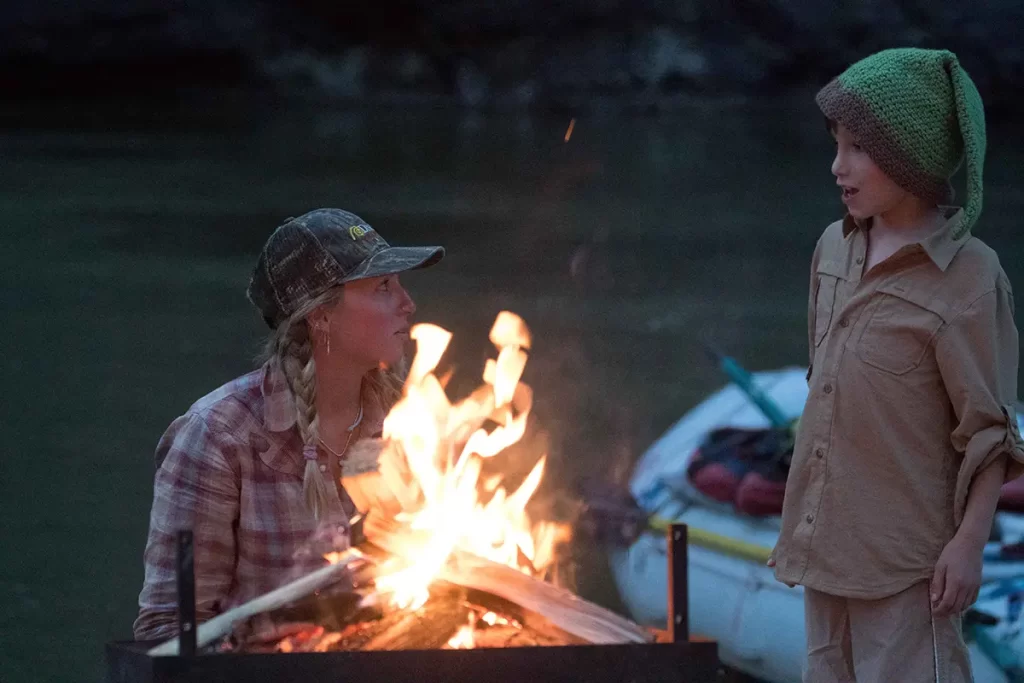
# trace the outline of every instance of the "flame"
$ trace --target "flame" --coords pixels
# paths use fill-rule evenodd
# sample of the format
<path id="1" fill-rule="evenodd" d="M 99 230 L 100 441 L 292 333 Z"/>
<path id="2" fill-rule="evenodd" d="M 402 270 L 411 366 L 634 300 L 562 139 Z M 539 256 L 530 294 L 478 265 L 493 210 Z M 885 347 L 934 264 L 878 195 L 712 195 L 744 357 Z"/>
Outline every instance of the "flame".
<path id="1" fill-rule="evenodd" d="M 452 405 L 434 371 L 453 335 L 439 327 L 423 323 L 412 328 L 410 335 L 417 343 L 417 351 L 402 396 L 384 421 L 385 450 L 395 457 L 382 457 L 379 472 L 403 507 L 395 518 L 417 532 L 416 546 L 400 554 L 414 560 L 397 570 L 382 569 L 375 582 L 379 591 L 389 594 L 399 608 L 416 609 L 428 599 L 428 588 L 455 550 L 472 553 L 537 576 L 554 562 L 556 546 L 569 538 L 568 526 L 544 521 L 533 524 L 525 509 L 541 482 L 547 457 L 541 456 L 529 474 L 514 492 L 508 493 L 499 476 L 482 477 L 483 461 L 522 439 L 532 405 L 532 389 L 520 382 L 531 341 L 530 332 L 521 317 L 507 311 L 498 314 L 489 337 L 498 349 L 497 359 L 487 361 L 483 375 L 484 384 L 463 400 Z M 487 421 L 497 425 L 490 432 L 483 427 Z M 395 465 L 395 460 L 405 460 L 401 467 Z"/>

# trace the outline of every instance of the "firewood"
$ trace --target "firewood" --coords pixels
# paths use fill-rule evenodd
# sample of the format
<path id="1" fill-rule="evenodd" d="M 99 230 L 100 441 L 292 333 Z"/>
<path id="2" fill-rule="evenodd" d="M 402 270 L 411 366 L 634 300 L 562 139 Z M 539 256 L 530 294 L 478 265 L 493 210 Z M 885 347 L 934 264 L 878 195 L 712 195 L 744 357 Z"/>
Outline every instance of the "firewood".
<path id="1" fill-rule="evenodd" d="M 299 579 L 225 612 L 198 626 L 196 635 L 197 647 L 204 647 L 230 632 L 236 622 L 282 606 L 307 595 L 338 579 L 350 564 L 366 557 L 354 548 L 343 552 L 337 562 L 315 571 Z M 175 637 L 148 651 L 149 656 L 178 655 L 179 639 Z"/>
<path id="2" fill-rule="evenodd" d="M 482 621 L 479 625 L 479 633 L 486 633 L 498 629 L 507 636 L 514 633 L 529 634 L 516 636 L 514 641 L 527 646 L 524 638 L 535 641 L 536 645 L 585 645 L 589 642 L 560 628 L 543 616 L 525 609 L 521 606 L 493 594 L 473 589 L 467 589 L 467 598 L 470 605 L 481 615 L 490 612 L 496 617 L 495 624 L 490 625 Z M 500 636 L 494 635 L 492 640 L 500 640 Z M 481 645 L 479 640 L 477 645 L 482 647 L 487 645 Z"/>
<path id="3" fill-rule="evenodd" d="M 510 601 L 542 616 L 561 629 L 590 643 L 601 644 L 652 642 L 653 637 L 646 629 L 607 609 L 585 600 L 571 592 L 532 577 L 518 570 L 466 552 L 456 551 L 437 578 L 465 587 L 493 594 Z M 403 557 L 416 549 L 415 534 L 401 528 L 391 520 L 374 519 L 371 515 L 366 521 L 365 532 L 369 541 L 392 555 Z"/>
<path id="4" fill-rule="evenodd" d="M 443 647 L 462 625 L 466 624 L 470 609 L 465 602 L 466 589 L 449 584 L 437 583 L 431 587 L 431 598 L 420 608 L 407 614 L 402 620 L 374 638 L 361 649 L 367 650 L 436 649 Z"/>
<path id="5" fill-rule="evenodd" d="M 501 596 L 543 616 L 555 625 L 569 633 L 594 644 L 635 643 L 651 642 L 652 636 L 640 626 L 604 608 L 585 600 L 570 592 L 529 576 L 513 568 L 465 553 L 458 553 L 457 561 L 448 565 L 443 571 L 441 577 L 450 582 Z"/>

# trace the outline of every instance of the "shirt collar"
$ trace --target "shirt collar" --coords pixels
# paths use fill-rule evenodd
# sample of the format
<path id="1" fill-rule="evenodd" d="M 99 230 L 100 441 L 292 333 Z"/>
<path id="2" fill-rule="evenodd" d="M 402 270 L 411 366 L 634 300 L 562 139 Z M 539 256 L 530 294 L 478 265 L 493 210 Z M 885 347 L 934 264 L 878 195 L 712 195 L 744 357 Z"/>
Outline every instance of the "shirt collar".
<path id="1" fill-rule="evenodd" d="M 965 216 L 962 208 L 956 207 L 942 206 L 943 220 L 939 228 L 930 235 L 918 243 L 924 251 L 940 270 L 944 272 L 965 242 L 970 233 L 959 239 L 952 238 L 956 229 Z M 871 226 L 871 219 L 855 219 L 849 213 L 844 217 L 842 230 L 844 239 L 856 230 L 869 231 Z"/>

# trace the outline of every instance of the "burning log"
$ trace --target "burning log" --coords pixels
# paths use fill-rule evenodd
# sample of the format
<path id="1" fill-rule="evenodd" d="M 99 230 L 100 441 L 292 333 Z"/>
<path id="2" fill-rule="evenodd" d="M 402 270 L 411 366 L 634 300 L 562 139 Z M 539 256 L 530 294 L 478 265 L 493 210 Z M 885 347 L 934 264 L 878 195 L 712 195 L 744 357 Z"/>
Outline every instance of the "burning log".
<path id="1" fill-rule="evenodd" d="M 649 631 L 609 610 L 584 600 L 571 592 L 535 578 L 515 568 L 500 564 L 463 551 L 455 551 L 452 559 L 443 566 L 437 578 L 499 597 L 540 615 L 562 630 L 588 643 L 600 644 L 653 642 L 654 638 Z M 415 553 L 418 546 L 414 532 L 399 529 L 395 523 L 383 520 L 367 518 L 364 531 L 371 542 L 393 556 L 406 557 Z"/>
<path id="2" fill-rule="evenodd" d="M 441 579 L 496 595 L 543 616 L 554 625 L 586 642 L 595 644 L 640 643 L 653 642 L 654 638 L 647 630 L 613 612 L 581 598 L 570 592 L 534 578 L 513 568 L 461 552 L 454 562 L 442 571 Z"/>
<path id="3" fill-rule="evenodd" d="M 375 637 L 360 649 L 368 650 L 435 649 L 444 647 L 462 626 L 467 623 L 471 610 L 466 603 L 466 591 L 460 587 L 451 585 L 434 585 L 431 591 L 431 600 L 425 605 L 426 609 L 405 612 L 401 620 Z"/>
<path id="4" fill-rule="evenodd" d="M 350 601 L 343 595 L 309 596 L 304 601 L 261 616 L 262 626 L 252 633 L 244 626 L 213 648 L 219 652 L 252 653 L 348 651 L 380 651 L 586 645 L 591 643 L 560 628 L 542 615 L 495 595 L 457 585 L 444 580 L 437 580 L 430 587 L 430 598 L 417 610 L 392 609 L 373 615 L 367 610 L 356 613 L 346 604 Z M 312 616 L 318 623 L 307 621 Z"/>
<path id="5" fill-rule="evenodd" d="M 355 638 L 325 632 L 321 626 L 319 632 L 301 631 L 282 639 L 276 651 L 323 651 L 337 649 L 389 650 L 402 649 L 431 649 L 446 646 L 473 610 L 467 599 L 467 589 L 474 594 L 474 602 L 487 604 L 476 612 L 493 607 L 507 615 L 511 609 L 519 612 L 517 628 L 482 630 L 474 633 L 473 647 L 524 645 L 586 643 L 602 644 L 651 642 L 655 639 L 650 632 L 611 611 L 584 600 L 568 591 L 532 577 L 522 571 L 459 551 L 444 567 L 431 586 L 431 599 L 419 610 L 393 610 L 378 628 L 354 628 Z M 354 560 L 368 557 L 355 549 L 342 553 L 340 561 L 228 611 L 201 625 L 197 634 L 197 647 L 205 647 L 228 635 L 238 622 L 296 603 L 335 580 Z M 386 553 L 400 558 L 415 550 L 417 543 L 408 539 L 415 534 L 385 519 L 372 523 L 367 519 L 366 533 L 371 542 Z M 150 656 L 178 655 L 178 640 L 172 639 L 150 650 Z M 496 617 L 507 624 L 511 621 L 506 617 Z"/>
<path id="6" fill-rule="evenodd" d="M 417 610 L 399 609 L 378 601 L 361 599 L 366 587 L 357 587 L 354 593 L 315 593 L 297 602 L 261 615 L 238 625 L 231 634 L 207 648 L 218 652 L 257 653 L 319 652 L 348 650 L 379 651 L 573 645 L 583 645 L 589 642 L 560 628 L 541 615 L 500 597 L 439 579 L 430 586 L 430 598 Z"/>

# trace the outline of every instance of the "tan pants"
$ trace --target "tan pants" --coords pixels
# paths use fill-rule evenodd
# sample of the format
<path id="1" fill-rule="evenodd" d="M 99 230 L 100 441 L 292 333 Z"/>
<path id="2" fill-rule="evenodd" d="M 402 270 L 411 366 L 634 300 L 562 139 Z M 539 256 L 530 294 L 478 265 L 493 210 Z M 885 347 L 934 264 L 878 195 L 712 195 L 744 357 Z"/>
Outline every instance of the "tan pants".
<path id="1" fill-rule="evenodd" d="M 808 654 L 804 683 L 969 683 L 973 681 L 969 656 L 962 634 L 961 616 L 933 618 L 927 582 L 921 582 L 889 598 L 877 600 L 848 599 L 805 589 L 805 613 Z"/>

